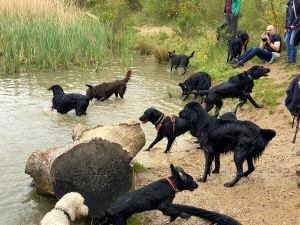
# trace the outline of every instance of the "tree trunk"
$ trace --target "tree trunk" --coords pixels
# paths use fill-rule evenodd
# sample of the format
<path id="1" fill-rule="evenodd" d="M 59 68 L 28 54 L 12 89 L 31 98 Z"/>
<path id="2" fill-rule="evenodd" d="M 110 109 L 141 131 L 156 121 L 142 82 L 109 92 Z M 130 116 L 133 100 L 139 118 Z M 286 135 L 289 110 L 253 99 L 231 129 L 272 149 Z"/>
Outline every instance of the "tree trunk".
<path id="1" fill-rule="evenodd" d="M 65 148 L 52 148 L 34 151 L 27 162 L 25 173 L 31 175 L 39 194 L 53 195 L 59 198 L 68 192 L 75 191 L 79 192 L 84 196 L 89 209 L 90 215 L 97 216 L 114 201 L 120 196 L 129 191 L 132 185 L 132 175 L 133 171 L 129 161 L 141 150 L 145 143 L 145 136 L 138 122 L 132 122 L 128 123 L 123 123 L 116 126 L 100 126 L 90 129 L 81 125 L 77 126 L 73 132 L 73 136 L 74 144 Z"/>

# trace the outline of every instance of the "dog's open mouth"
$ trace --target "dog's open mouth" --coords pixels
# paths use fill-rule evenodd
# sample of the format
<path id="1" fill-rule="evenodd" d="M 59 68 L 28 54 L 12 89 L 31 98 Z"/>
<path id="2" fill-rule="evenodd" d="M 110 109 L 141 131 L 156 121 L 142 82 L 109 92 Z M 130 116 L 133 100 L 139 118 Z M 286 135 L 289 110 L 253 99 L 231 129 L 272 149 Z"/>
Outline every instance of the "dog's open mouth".
<path id="1" fill-rule="evenodd" d="M 270 71 L 270 69 L 266 68 L 263 74 L 263 76 L 268 76 L 268 74 Z"/>

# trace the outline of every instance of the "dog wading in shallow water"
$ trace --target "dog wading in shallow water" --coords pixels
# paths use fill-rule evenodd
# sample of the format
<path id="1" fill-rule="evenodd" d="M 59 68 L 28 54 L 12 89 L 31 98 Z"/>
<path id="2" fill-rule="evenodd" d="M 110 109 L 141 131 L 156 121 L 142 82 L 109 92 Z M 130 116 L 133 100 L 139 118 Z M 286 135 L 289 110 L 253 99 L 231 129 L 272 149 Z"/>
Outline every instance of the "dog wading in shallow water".
<path id="1" fill-rule="evenodd" d="M 141 121 L 144 123 L 151 122 L 155 127 L 157 131 L 157 135 L 155 139 L 145 151 L 149 151 L 151 148 L 165 137 L 167 137 L 168 141 L 167 146 L 164 152 L 165 153 L 169 152 L 172 145 L 176 137 L 186 132 L 190 129 L 189 127 L 189 123 L 183 119 L 180 118 L 176 116 L 166 116 L 161 112 L 160 111 L 153 108 L 148 108 L 139 119 Z"/>
<path id="2" fill-rule="evenodd" d="M 231 217 L 199 208 L 182 205 L 174 204 L 172 202 L 175 197 L 176 193 L 186 190 L 192 191 L 196 189 L 198 185 L 189 174 L 185 173 L 183 169 L 179 167 L 174 167 L 172 164 L 170 165 L 172 176 L 153 182 L 133 192 L 128 193 L 120 198 L 109 207 L 101 218 L 97 219 L 93 218 L 92 225 L 126 225 L 129 217 L 135 213 L 138 213 L 153 210 L 160 210 L 165 215 L 170 217 L 170 221 L 174 221 L 178 217 L 187 219 L 191 216 L 194 216 L 202 218 L 220 225 L 240 225 L 240 223 Z"/>
<path id="3" fill-rule="evenodd" d="M 234 160 L 237 170 L 235 178 L 231 181 L 224 184 L 227 187 L 232 187 L 243 177 L 250 175 L 255 169 L 253 162 L 254 160 L 258 159 L 265 149 L 268 144 L 276 134 L 275 130 L 267 129 L 262 129 L 255 124 L 249 121 L 230 120 L 218 119 L 215 117 L 209 115 L 198 102 L 192 102 L 187 104 L 179 114 L 180 117 L 190 122 L 191 129 L 190 131 L 193 136 L 198 138 L 198 140 L 205 154 L 205 168 L 203 177 L 198 180 L 205 183 L 207 179 L 207 175 L 210 175 L 212 162 L 215 157 L 219 157 L 220 154 L 225 154 L 229 152 L 234 152 Z M 244 161 L 247 161 L 248 167 L 247 171 L 243 173 L 243 165 Z M 213 173 L 219 173 L 220 166 L 216 162 L 216 167 Z"/>
<path id="4" fill-rule="evenodd" d="M 127 85 L 126 85 L 129 80 L 131 76 L 132 72 L 131 70 L 128 70 L 127 74 L 126 74 L 124 79 L 120 80 L 116 80 L 112 82 L 103 83 L 98 85 L 92 86 L 94 85 L 87 84 L 88 88 L 86 92 L 86 96 L 88 96 L 91 100 L 95 98 L 100 101 L 108 100 L 107 99 L 114 93 L 116 97 L 121 96 L 119 97 L 123 99 L 125 93 L 127 88 Z"/>
<path id="5" fill-rule="evenodd" d="M 175 54 L 175 50 L 172 52 L 168 52 L 170 61 L 171 63 L 171 68 L 170 70 L 171 72 L 174 66 L 177 71 L 178 67 L 182 67 L 184 69 L 184 73 L 183 71 L 182 75 L 186 73 L 190 58 L 192 58 L 195 52 L 195 51 L 192 52 L 190 56 L 184 55 L 185 54 L 177 55 Z"/>
<path id="6" fill-rule="evenodd" d="M 52 90 L 53 94 L 52 103 L 52 109 L 56 109 L 58 113 L 64 114 L 68 112 L 73 109 L 75 109 L 76 115 L 79 116 L 86 114 L 86 111 L 89 104 L 89 98 L 81 94 L 72 93 L 66 94 L 63 89 L 60 85 L 53 85 L 47 90 Z"/>

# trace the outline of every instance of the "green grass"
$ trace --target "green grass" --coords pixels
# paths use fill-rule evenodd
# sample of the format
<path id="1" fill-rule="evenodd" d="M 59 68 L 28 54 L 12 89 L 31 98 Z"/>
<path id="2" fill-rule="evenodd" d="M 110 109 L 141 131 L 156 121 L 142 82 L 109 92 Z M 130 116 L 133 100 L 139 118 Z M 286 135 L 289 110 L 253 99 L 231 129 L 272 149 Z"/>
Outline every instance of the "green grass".
<path id="1" fill-rule="evenodd" d="M 132 163 L 133 169 L 136 173 L 148 171 L 146 170 L 148 169 L 141 164 L 136 161 L 133 161 Z"/>

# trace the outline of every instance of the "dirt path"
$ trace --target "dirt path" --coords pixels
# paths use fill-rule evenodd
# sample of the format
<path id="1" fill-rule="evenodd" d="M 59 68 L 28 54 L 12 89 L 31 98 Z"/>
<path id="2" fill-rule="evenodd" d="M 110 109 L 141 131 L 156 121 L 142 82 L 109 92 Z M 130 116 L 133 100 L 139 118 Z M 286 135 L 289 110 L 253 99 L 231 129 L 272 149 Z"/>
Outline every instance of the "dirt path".
<path id="1" fill-rule="evenodd" d="M 226 188 L 222 185 L 227 181 L 231 180 L 235 174 L 235 166 L 233 160 L 233 155 L 229 154 L 221 158 L 221 173 L 217 175 L 211 175 L 206 183 L 200 183 L 199 188 L 193 192 L 186 192 L 178 193 L 174 202 L 190 205 L 220 212 L 231 216 L 237 219 L 244 225 L 300 225 L 300 188 L 297 188 L 296 183 L 300 178 L 296 176 L 295 172 L 296 168 L 300 169 L 300 157 L 295 156 L 293 151 L 297 146 L 300 150 L 300 136 L 298 142 L 294 145 L 290 143 L 294 132 L 289 121 L 292 119 L 283 104 L 276 107 L 273 114 L 269 114 L 268 109 L 241 110 L 237 117 L 242 120 L 249 120 L 254 122 L 264 128 L 271 128 L 277 130 L 277 135 L 271 142 L 260 159 L 255 163 L 256 167 L 256 171 L 247 178 L 242 178 L 240 182 L 233 188 Z M 196 149 L 197 145 L 193 144 L 194 139 L 188 133 L 178 138 L 170 154 L 164 154 L 163 152 L 166 142 L 159 144 L 150 152 L 141 152 L 136 159 L 139 162 L 149 169 L 146 172 L 140 173 L 137 180 L 138 185 L 142 186 L 163 177 L 169 176 L 169 164 L 172 163 L 182 167 L 192 175 L 197 178 L 202 174 L 204 167 L 204 159 L 202 150 Z M 143 214 L 144 224 L 153 225 L 169 224 L 168 217 L 163 216 L 159 211 L 149 212 Z M 285 80 L 292 74 L 297 72 L 285 72 L 282 65 L 275 65 L 268 66 L 271 70 L 270 76 L 275 82 Z M 181 225 L 191 225 L 210 224 L 200 219 L 192 218 L 189 220 L 178 219 L 171 224 Z"/>

